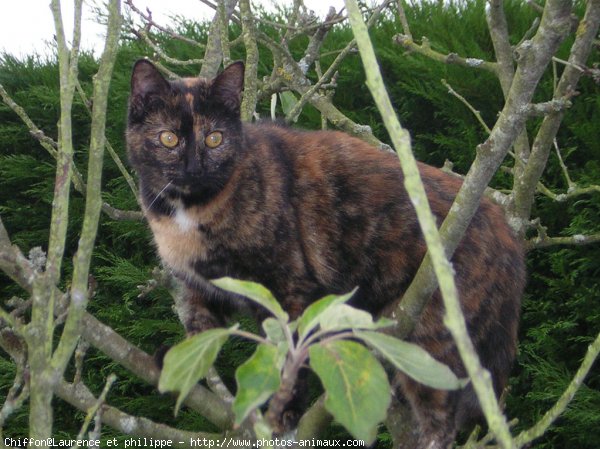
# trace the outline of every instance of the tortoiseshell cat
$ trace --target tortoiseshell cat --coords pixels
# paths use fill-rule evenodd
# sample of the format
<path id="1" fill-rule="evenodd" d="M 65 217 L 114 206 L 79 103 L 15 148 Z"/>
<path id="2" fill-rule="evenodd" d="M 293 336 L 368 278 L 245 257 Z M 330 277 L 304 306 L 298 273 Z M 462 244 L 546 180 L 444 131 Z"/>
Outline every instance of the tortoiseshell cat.
<path id="1" fill-rule="evenodd" d="M 168 82 L 149 61 L 141 60 L 133 68 L 127 137 L 130 162 L 139 175 L 142 201 L 161 258 L 187 286 L 185 328 L 192 334 L 220 324 L 230 304 L 241 301 L 209 284 L 206 280 L 226 276 L 260 282 L 270 289 L 294 319 L 312 302 L 329 293 L 343 293 L 360 286 L 352 305 L 376 314 L 404 293 L 427 250 L 411 203 L 407 195 L 397 157 L 341 132 L 305 132 L 268 123 L 242 124 L 239 111 L 244 69 L 242 62 L 233 63 L 212 81 L 195 77 Z M 465 317 L 474 343 L 485 367 L 491 372 L 497 394 L 505 387 L 515 353 L 520 304 L 525 275 L 522 249 L 508 227 L 499 208 L 484 199 L 452 260 Z M 480 414 L 472 388 L 454 392 L 433 390 L 401 377 L 401 391 L 410 402 L 419 427 L 418 448 L 449 448 L 459 427 Z M 410 338 L 462 377 L 466 374 L 450 334 L 442 323 L 443 303 L 436 291 Z M 420 169 L 434 214 L 443 221 L 461 183 L 457 179 L 422 163 Z"/>

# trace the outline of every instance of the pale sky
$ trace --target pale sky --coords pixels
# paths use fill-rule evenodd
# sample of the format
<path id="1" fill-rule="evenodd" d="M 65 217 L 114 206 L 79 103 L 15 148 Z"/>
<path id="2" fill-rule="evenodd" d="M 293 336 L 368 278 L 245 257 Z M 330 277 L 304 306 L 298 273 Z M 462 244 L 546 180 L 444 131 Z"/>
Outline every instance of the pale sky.
<path id="1" fill-rule="evenodd" d="M 50 52 L 47 42 L 52 40 L 54 29 L 53 19 L 49 6 L 51 0 L 0 0 L 0 51 L 4 51 L 21 57 L 28 54 L 37 53 L 47 56 Z M 134 4 L 143 12 L 148 6 L 153 13 L 154 20 L 161 25 L 166 25 L 170 24 L 169 15 L 183 15 L 191 19 L 200 20 L 207 17 L 211 18 L 214 14 L 213 10 L 198 0 L 134 0 Z M 102 0 L 84 0 L 84 9 L 82 27 L 82 48 L 89 49 L 95 49 L 96 53 L 100 53 L 104 27 L 95 22 L 94 16 L 91 11 L 91 7 L 97 1 L 101 4 Z M 343 5 L 343 0 L 304 0 L 307 8 L 315 11 L 321 17 L 325 16 L 330 6 L 334 6 L 338 11 Z M 68 41 L 72 34 L 73 6 L 73 0 L 62 0 L 62 14 Z M 273 4 L 272 0 L 254 0 L 253 3 L 261 3 L 267 6 Z M 291 3 L 291 0 L 280 0 L 280 4 Z"/>

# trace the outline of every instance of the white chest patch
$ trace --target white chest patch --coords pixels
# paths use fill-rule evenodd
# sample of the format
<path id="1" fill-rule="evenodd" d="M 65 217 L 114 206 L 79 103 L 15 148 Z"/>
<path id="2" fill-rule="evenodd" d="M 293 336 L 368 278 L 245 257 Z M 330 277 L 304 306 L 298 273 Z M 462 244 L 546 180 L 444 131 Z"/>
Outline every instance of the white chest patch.
<path id="1" fill-rule="evenodd" d="M 187 214 L 183 208 L 177 208 L 174 219 L 177 224 L 182 232 L 187 232 L 191 230 L 195 225 L 195 220 Z"/>

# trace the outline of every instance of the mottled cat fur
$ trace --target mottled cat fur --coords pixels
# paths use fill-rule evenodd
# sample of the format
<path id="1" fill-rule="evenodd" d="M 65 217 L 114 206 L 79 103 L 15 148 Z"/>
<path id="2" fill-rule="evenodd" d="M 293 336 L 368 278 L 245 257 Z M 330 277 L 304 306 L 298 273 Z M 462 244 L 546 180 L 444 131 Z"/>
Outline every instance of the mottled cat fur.
<path id="1" fill-rule="evenodd" d="M 212 81 L 196 77 L 167 82 L 151 63 L 141 59 L 133 69 L 127 136 L 130 162 L 139 175 L 142 203 L 161 258 L 187 286 L 185 328 L 192 334 L 220 324 L 237 298 L 215 288 L 206 280 L 226 276 L 259 282 L 268 287 L 293 319 L 311 303 L 329 293 L 344 293 L 360 286 L 351 304 L 376 315 L 404 293 L 427 250 L 411 203 L 407 195 L 397 157 L 338 131 L 302 131 L 270 123 L 242 124 L 239 112 L 244 68 L 242 63 L 233 63 Z M 463 310 L 472 339 L 484 366 L 491 372 L 497 394 L 505 387 L 515 353 L 520 305 L 525 273 L 522 248 L 509 229 L 499 207 L 484 199 L 452 260 Z M 480 414 L 472 388 L 451 392 L 433 390 L 401 376 L 401 392 L 410 402 L 420 429 L 416 448 L 449 448 L 458 428 Z M 442 323 L 443 306 L 439 291 L 434 294 L 409 339 L 452 368 L 459 377 L 466 374 L 450 334 Z M 419 165 L 433 212 L 442 222 L 462 182 L 426 164 Z M 177 145 L 170 149 L 161 143 L 160 134 L 167 130 L 177 135 Z M 217 130 L 222 136 L 222 142 L 213 149 L 206 144 L 206 137 Z"/>

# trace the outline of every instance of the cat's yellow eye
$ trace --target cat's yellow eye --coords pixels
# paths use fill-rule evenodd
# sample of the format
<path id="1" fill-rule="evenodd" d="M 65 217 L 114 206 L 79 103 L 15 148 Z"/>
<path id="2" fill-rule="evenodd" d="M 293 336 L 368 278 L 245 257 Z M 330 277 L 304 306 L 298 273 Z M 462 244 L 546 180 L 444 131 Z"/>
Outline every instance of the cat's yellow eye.
<path id="1" fill-rule="evenodd" d="M 221 132 L 217 131 L 211 133 L 206 136 L 205 141 L 206 145 L 211 148 L 214 148 L 218 146 L 222 143 L 223 137 Z"/>
<path id="2" fill-rule="evenodd" d="M 159 137 L 160 141 L 164 146 L 168 148 L 172 148 L 176 146 L 178 144 L 179 140 L 176 134 L 170 131 L 162 131 Z"/>

